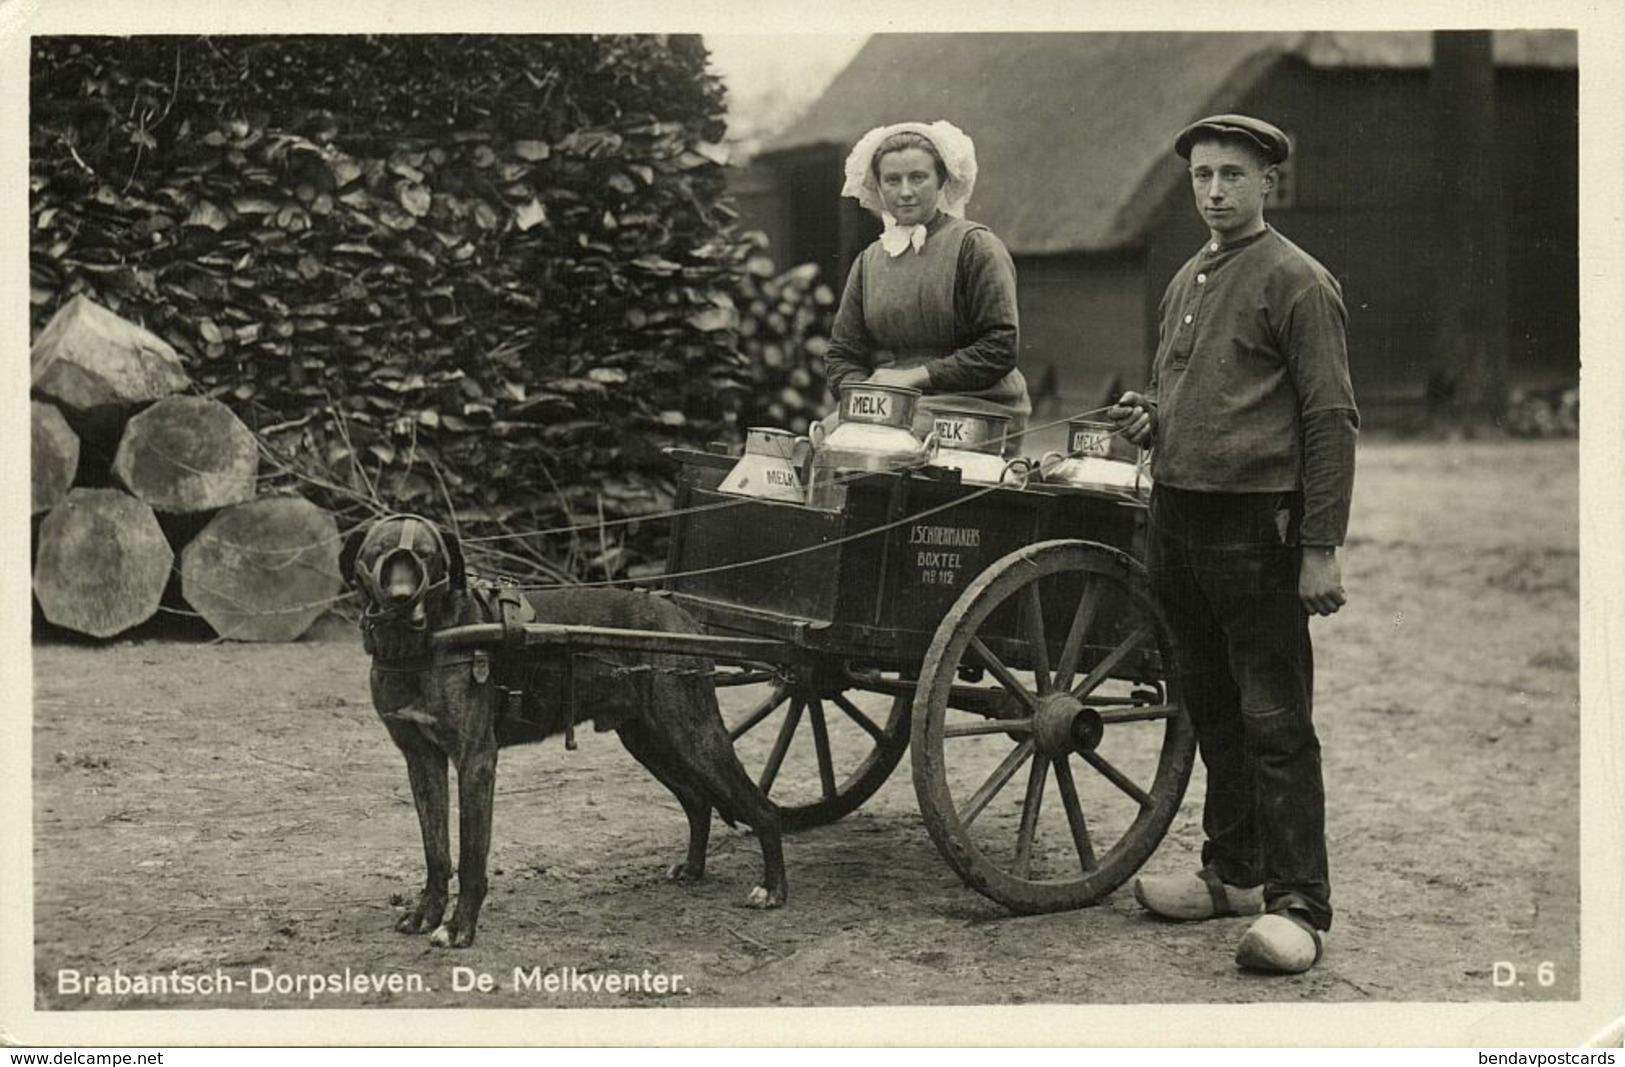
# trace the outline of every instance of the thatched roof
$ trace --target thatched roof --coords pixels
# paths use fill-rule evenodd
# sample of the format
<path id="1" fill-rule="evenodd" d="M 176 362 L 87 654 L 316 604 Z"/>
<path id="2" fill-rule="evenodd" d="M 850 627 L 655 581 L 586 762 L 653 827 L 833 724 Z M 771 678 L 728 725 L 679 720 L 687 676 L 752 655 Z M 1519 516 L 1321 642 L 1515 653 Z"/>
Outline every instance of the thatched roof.
<path id="1" fill-rule="evenodd" d="M 1104 33 L 876 34 L 797 123 L 764 146 L 763 156 L 816 146 L 848 147 L 869 128 L 900 121 L 950 119 L 974 139 L 982 170 L 969 213 L 992 228 L 1017 255 L 1110 250 L 1135 243 L 1169 191 L 1168 134 L 1203 114 L 1231 110 L 1281 59 L 1294 55 L 1315 66 L 1421 67 L 1431 60 L 1430 36 L 1425 33 Z M 1573 67 L 1576 48 L 1573 33 L 1496 33 L 1497 61 Z"/>

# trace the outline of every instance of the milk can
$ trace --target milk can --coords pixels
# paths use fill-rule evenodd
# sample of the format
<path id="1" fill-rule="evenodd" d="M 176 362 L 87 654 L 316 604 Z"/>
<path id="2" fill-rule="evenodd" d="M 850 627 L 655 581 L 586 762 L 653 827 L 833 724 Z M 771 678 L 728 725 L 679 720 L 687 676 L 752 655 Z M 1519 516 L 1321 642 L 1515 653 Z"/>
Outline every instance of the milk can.
<path id="1" fill-rule="evenodd" d="M 813 456 L 807 501 L 817 508 L 839 508 L 845 500 L 840 471 L 859 472 L 893 471 L 925 463 L 937 452 L 934 433 L 923 442 L 911 430 L 920 391 L 914 388 L 854 382 L 840 387 L 840 423 L 825 435 L 820 424 L 813 428 Z"/>
<path id="2" fill-rule="evenodd" d="M 1115 432 L 1113 424 L 1077 419 L 1068 422 L 1068 453 L 1049 452 L 1040 458 L 1039 467 L 1045 482 L 1084 488 L 1122 490 L 1142 494 L 1149 491 L 1149 480 L 1136 462 L 1110 458 L 1110 444 Z"/>
<path id="3" fill-rule="evenodd" d="M 1006 462 L 1003 457 L 1010 420 L 1008 416 L 972 411 L 942 409 L 933 413 L 933 432 L 937 439 L 939 448 L 930 465 L 959 470 L 962 481 L 986 484 L 996 484 L 1006 480 L 1021 481 L 1016 469 L 1025 465 L 1025 461 Z"/>
<path id="4" fill-rule="evenodd" d="M 803 473 L 811 454 L 812 444 L 809 438 L 797 436 L 785 430 L 768 427 L 751 427 L 746 430 L 745 452 L 717 488 L 723 492 L 766 499 L 798 503 L 805 502 L 807 492 Z"/>

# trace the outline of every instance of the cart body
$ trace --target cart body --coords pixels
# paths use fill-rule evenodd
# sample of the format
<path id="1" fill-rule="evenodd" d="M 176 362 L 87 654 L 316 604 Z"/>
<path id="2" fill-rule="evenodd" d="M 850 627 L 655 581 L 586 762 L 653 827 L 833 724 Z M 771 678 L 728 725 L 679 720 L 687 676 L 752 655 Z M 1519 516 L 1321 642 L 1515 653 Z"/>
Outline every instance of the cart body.
<path id="1" fill-rule="evenodd" d="M 918 667 L 936 632 L 968 585 L 991 564 L 1037 541 L 1080 539 L 1140 557 L 1144 539 L 1144 505 L 1125 495 L 1060 486 L 998 487 L 961 483 L 955 471 L 877 473 L 851 477 L 844 485 L 844 505 L 830 510 L 722 493 L 717 488 L 734 460 L 706 453 L 673 451 L 681 471 L 666 585 L 674 599 L 712 631 L 784 640 L 804 657 L 811 654 L 903 669 Z M 1015 613 L 1003 610 L 992 621 L 988 638 L 1023 667 L 1028 666 Z M 1156 677 L 1161 669 L 1150 647 L 1123 665 L 1123 671 L 1143 680 Z M 1093 636 L 1104 650 L 1127 631 L 1105 624 Z M 1063 601 L 1056 599 L 1048 634 L 1064 634 Z M 1108 603 L 1101 615 L 1108 621 L 1115 615 Z"/>

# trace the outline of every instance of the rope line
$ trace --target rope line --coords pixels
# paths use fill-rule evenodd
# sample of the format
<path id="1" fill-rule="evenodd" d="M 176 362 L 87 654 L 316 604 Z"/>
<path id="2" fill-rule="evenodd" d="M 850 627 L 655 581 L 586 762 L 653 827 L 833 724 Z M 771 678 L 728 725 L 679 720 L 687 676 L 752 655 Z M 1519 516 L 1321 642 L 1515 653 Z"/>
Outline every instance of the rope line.
<path id="1" fill-rule="evenodd" d="M 459 538 L 464 546 L 506 543 L 588 532 L 734 508 L 757 502 L 753 496 L 676 509 L 641 513 L 624 517 L 550 528 L 524 533 L 496 534 Z M 296 547 L 272 548 L 236 544 L 217 537 L 217 544 L 248 553 L 269 556 L 298 556 L 311 549 L 343 541 L 350 531 L 342 530 L 332 537 L 323 537 Z M 1111 404 L 1074 413 L 1027 427 L 1023 436 L 1109 411 Z M 832 486 L 839 487 L 873 473 L 898 473 L 918 467 L 919 463 L 907 463 L 878 472 L 863 471 L 835 477 L 831 481 Z M 1002 445 L 1016 436 L 1007 430 L 994 439 Z M 163 454 L 164 459 L 185 467 L 172 457 Z M 159 452 L 149 444 L 149 450 Z"/>
<path id="2" fill-rule="evenodd" d="M 960 506 L 1007 487 L 1003 483 L 984 486 L 958 497 L 889 522 L 822 543 L 742 561 L 646 577 L 614 579 L 570 584 L 567 588 L 602 588 L 704 576 L 757 566 L 820 552 L 879 535 Z M 257 616 L 295 614 L 319 607 L 328 607 L 348 599 L 351 594 L 347 591 L 322 600 L 270 609 L 254 609 L 222 591 L 194 582 L 199 589 Z M 1047 467 L 1040 461 L 1032 465 L 1039 478 L 1045 477 L 1063 462 L 1080 454 L 1070 451 L 1056 454 L 1058 458 Z M 534 591 L 567 587 L 558 583 L 543 584 L 516 584 L 511 587 L 526 591 Z M 1098 491 L 1133 503 L 1140 503 L 1137 495 L 1112 488 Z M 161 611 L 183 616 L 202 618 L 200 613 L 162 607 Z M 713 509 L 714 505 L 699 508 L 685 509 L 673 514 L 689 514 Z M 1115 437 L 1124 433 L 1121 428 L 1110 432 L 1106 437 Z M 918 468 L 919 463 L 899 469 L 895 473 Z M 863 472 L 857 477 L 866 477 L 871 474 L 893 472 Z M 743 498 L 742 503 L 759 503 L 753 498 Z"/>
<path id="3" fill-rule="evenodd" d="M 550 528 L 523 534 L 511 534 L 464 538 L 463 543 L 467 545 L 536 538 L 593 531 L 605 528 L 658 520 L 733 508 L 757 502 L 755 497 L 740 497 L 736 499 L 679 509 L 647 513 L 611 520 Z M 1109 405 L 1072 414 L 1027 428 L 1022 434 L 1030 434 L 1111 410 Z M 898 473 L 921 465 L 913 462 L 878 471 L 863 471 L 832 479 L 832 485 L 840 486 L 873 473 Z M 1014 436 L 1007 431 L 994 439 L 1002 445 Z"/>
<path id="4" fill-rule="evenodd" d="M 603 588 L 709 575 L 781 561 L 823 551 L 880 534 L 968 503 L 988 494 L 1008 487 L 1002 484 L 991 484 L 945 502 L 887 523 L 822 543 L 747 560 L 678 572 L 634 578 L 610 579 L 573 584 L 569 588 Z M 1109 488 L 1105 493 L 1138 504 L 1138 498 L 1132 494 Z M 553 584 L 541 585 L 521 585 L 516 588 L 528 591 L 561 588 Z M 1076 456 L 1074 452 L 1067 452 L 1047 469 L 1052 472 L 1061 462 Z M 1108 432 L 1107 438 L 1122 435 L 1123 428 Z M 1041 476 L 1045 473 L 1041 465 L 1035 465 Z M 889 472 L 864 472 L 864 476 Z M 760 503 L 752 497 L 745 502 Z"/>

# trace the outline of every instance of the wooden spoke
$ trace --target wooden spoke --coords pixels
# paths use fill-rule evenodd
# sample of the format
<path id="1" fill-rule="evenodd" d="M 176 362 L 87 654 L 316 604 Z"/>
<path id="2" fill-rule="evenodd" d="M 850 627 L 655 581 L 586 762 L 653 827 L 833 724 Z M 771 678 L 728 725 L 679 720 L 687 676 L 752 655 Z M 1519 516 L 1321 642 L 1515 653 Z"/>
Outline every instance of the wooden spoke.
<path id="1" fill-rule="evenodd" d="M 1144 721 L 1165 720 L 1179 713 L 1179 706 L 1163 704 L 1161 705 L 1142 705 L 1103 710 L 1098 712 L 1103 723 L 1114 724 Z"/>
<path id="2" fill-rule="evenodd" d="M 836 786 L 827 727 L 822 701 L 815 699 L 810 704 L 810 715 L 823 797 L 827 799 L 836 796 Z"/>
<path id="3" fill-rule="evenodd" d="M 798 698 L 792 702 L 762 773 L 758 786 L 764 794 L 770 792 L 798 726 L 805 702 Z"/>
<path id="4" fill-rule="evenodd" d="M 1009 713 L 1010 706 L 1013 702 L 1007 690 L 997 686 L 953 685 L 950 689 L 947 701 L 947 708 L 992 718 L 1005 717 L 1019 717 Z"/>
<path id="5" fill-rule="evenodd" d="M 936 631 L 920 665 L 911 720 L 914 788 L 926 829 L 949 866 L 973 889 L 1021 914 L 1035 914 L 1094 904 L 1121 886 L 1151 855 L 1175 818 L 1198 750 L 1178 692 L 1177 649 L 1144 565 L 1133 557 L 1128 536 L 1111 545 L 1064 537 L 1034 542 L 996 559 L 965 588 Z M 1090 525 L 1062 513 L 1072 499 L 1057 497 L 1057 520 L 1039 529 L 1081 529 Z M 1124 747 L 1098 749 L 1104 722 L 1108 739 L 1121 733 Z"/>
<path id="6" fill-rule="evenodd" d="M 1149 808 L 1155 806 L 1155 800 L 1146 792 L 1121 771 L 1095 752 L 1081 752 L 1080 756 L 1122 791 L 1137 801 L 1141 808 Z"/>
<path id="7" fill-rule="evenodd" d="M 1030 645 L 1033 657 L 1033 670 L 1039 695 L 1050 693 L 1052 685 L 1051 681 L 1048 648 L 1038 581 L 1033 581 L 1022 590 L 1025 636 Z"/>
<path id="8" fill-rule="evenodd" d="M 950 738 L 1007 733 L 1025 734 L 1031 731 L 1033 722 L 1031 718 L 1003 720 L 989 720 L 980 722 L 960 723 L 944 726 L 943 737 Z"/>
<path id="9" fill-rule="evenodd" d="M 866 731 L 877 743 L 889 744 L 890 740 L 883 729 L 875 723 L 859 708 L 843 694 L 836 694 L 832 699 L 837 706 L 850 718 Z"/>
<path id="10" fill-rule="evenodd" d="M 729 730 L 730 740 L 735 741 L 758 725 L 789 698 L 789 690 L 776 686 L 766 699 L 754 709 L 737 725 Z"/>
<path id="11" fill-rule="evenodd" d="M 1084 874 L 1096 869 L 1098 864 L 1067 757 L 1062 755 L 1054 761 L 1055 774 L 1074 844 Z"/>
<path id="12" fill-rule="evenodd" d="M 1056 689 L 1065 691 L 1070 687 L 1084 646 L 1088 629 L 1092 625 L 1101 597 L 1099 587 L 1091 575 L 1084 575 L 1084 589 L 1070 627 L 1053 682 Z"/>
<path id="13" fill-rule="evenodd" d="M 1035 746 L 1033 739 L 1029 737 L 1017 744 L 1000 764 L 969 799 L 961 816 L 962 825 L 967 828 L 1028 758 L 1033 754 Z"/>
<path id="14" fill-rule="evenodd" d="M 972 637 L 970 643 L 970 649 L 1006 688 L 1012 693 L 1031 711 L 1037 712 L 1037 697 L 1016 678 L 1005 664 L 997 658 L 979 637 Z"/>
<path id="15" fill-rule="evenodd" d="M 1149 624 L 1143 624 L 1116 647 L 1091 671 L 1084 681 L 1072 690 L 1072 695 L 1080 700 L 1100 685 L 1114 668 L 1129 654 L 1138 648 L 1146 637 L 1152 633 L 1153 627 Z"/>
<path id="16" fill-rule="evenodd" d="M 1015 872 L 1019 878 L 1027 879 L 1030 875 L 1032 854 L 1050 759 L 1046 756 L 1038 756 L 1033 761 L 1030 771 L 1021 819 L 1018 830 L 1015 860 Z"/>

